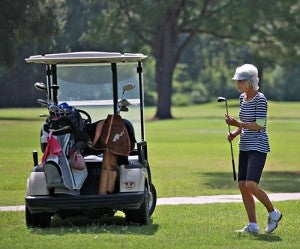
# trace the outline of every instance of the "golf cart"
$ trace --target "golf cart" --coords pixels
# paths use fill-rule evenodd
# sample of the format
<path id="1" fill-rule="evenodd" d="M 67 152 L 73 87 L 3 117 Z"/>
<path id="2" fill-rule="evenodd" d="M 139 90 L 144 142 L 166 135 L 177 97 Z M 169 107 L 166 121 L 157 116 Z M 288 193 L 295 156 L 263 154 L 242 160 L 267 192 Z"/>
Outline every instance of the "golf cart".
<path id="1" fill-rule="evenodd" d="M 98 219 L 104 217 L 113 217 L 118 210 L 124 212 L 127 223 L 132 224 L 147 225 L 156 205 L 156 191 L 152 181 L 145 137 L 142 61 L 146 56 L 142 54 L 94 52 L 73 52 L 69 53 L 50 54 L 30 56 L 25 62 L 45 64 L 46 83 L 36 82 L 34 87 L 45 94 L 45 99 L 38 99 L 38 103 L 47 108 L 47 113 L 39 115 L 45 118 L 40 134 L 42 157 L 40 161 L 37 152 L 33 150 L 33 158 L 34 166 L 27 180 L 26 205 L 26 223 L 28 227 L 50 227 L 52 216 L 57 215 L 62 218 L 78 216 L 85 216 L 92 219 Z"/>

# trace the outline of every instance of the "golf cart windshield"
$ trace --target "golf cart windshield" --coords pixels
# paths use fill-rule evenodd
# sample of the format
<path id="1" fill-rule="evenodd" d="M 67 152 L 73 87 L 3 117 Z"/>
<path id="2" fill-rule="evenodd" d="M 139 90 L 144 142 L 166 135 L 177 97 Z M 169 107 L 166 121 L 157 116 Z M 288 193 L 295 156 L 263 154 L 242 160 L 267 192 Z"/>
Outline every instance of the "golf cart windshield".
<path id="1" fill-rule="evenodd" d="M 123 118 L 128 120 L 134 126 L 136 141 L 144 141 L 143 91 L 142 66 L 141 61 L 148 56 L 141 54 L 106 52 L 72 52 L 69 53 L 38 55 L 31 56 L 25 60 L 29 63 L 41 63 L 46 65 L 47 82 L 45 84 L 41 83 L 34 84 L 38 89 L 47 91 L 47 100 L 39 101 L 45 105 L 53 103 L 60 104 L 65 102 L 69 105 L 85 111 L 91 116 L 92 122 L 96 122 L 105 119 L 108 114 L 120 114 Z"/>
<path id="2" fill-rule="evenodd" d="M 66 102 L 70 105 L 83 110 L 89 113 L 93 122 L 100 120 L 105 119 L 108 114 L 113 114 L 113 94 L 112 73 L 111 64 L 95 63 L 86 64 L 61 64 L 57 65 L 57 83 L 59 87 L 58 94 L 58 103 Z M 118 64 L 118 99 L 126 98 L 130 104 L 129 111 L 120 113 L 124 119 L 128 119 L 133 125 L 135 129 L 137 139 L 139 140 L 141 135 L 140 116 L 140 108 L 141 106 L 139 94 L 139 80 L 137 72 L 137 64 L 135 63 Z M 130 84 L 136 86 L 129 91 L 123 93 L 123 86 Z"/>

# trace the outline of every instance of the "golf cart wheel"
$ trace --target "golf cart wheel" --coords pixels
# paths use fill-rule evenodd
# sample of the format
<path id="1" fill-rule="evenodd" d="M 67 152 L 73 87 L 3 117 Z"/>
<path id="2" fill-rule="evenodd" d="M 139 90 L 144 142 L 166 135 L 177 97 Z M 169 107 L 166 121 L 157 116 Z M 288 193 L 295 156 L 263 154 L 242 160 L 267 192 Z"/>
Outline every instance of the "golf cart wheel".
<path id="1" fill-rule="evenodd" d="M 30 213 L 30 212 L 26 206 L 25 214 L 26 222 L 27 227 L 33 227 L 46 228 L 50 226 L 51 220 L 51 215 L 50 215 L 46 213 L 36 213 L 34 214 Z"/>
<path id="2" fill-rule="evenodd" d="M 125 210 L 124 211 L 124 212 L 126 216 L 126 222 L 129 224 L 148 225 L 150 217 L 149 212 L 149 195 L 147 187 L 145 187 L 144 192 L 144 200 L 142 204 L 139 209 Z"/>
<path id="3" fill-rule="evenodd" d="M 157 200 L 157 194 L 155 186 L 154 186 L 152 182 L 150 185 L 149 202 L 149 217 L 151 217 L 155 209 Z"/>

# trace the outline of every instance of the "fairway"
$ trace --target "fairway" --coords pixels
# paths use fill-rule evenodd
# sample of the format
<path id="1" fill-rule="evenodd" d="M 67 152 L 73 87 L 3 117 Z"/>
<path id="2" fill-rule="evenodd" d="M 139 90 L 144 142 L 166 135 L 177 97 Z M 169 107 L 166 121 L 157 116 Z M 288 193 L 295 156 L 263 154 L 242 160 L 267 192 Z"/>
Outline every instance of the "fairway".
<path id="1" fill-rule="evenodd" d="M 154 121 L 150 120 L 154 116 L 155 108 L 146 108 L 146 136 L 148 144 L 149 160 L 152 170 L 153 180 L 158 192 L 158 197 L 191 196 L 223 194 L 238 194 L 239 192 L 233 179 L 229 144 L 226 139 L 227 127 L 224 121 L 224 105 L 219 103 L 210 103 L 196 106 L 173 108 L 173 115 L 177 118 L 170 120 Z M 43 119 L 38 116 L 46 110 L 42 108 L 34 109 L 0 109 L 0 172 L 3 177 L 0 183 L 0 190 L 1 196 L 0 205 L 22 205 L 24 200 L 26 180 L 33 165 L 32 156 L 32 150 L 37 150 L 41 159 L 41 155 L 39 141 L 39 133 Z M 265 170 L 262 179 L 261 184 L 267 192 L 298 192 L 300 189 L 298 141 L 300 140 L 300 120 L 299 103 L 269 102 L 268 132 L 270 137 L 271 151 L 268 156 Z M 228 100 L 229 112 L 234 116 L 238 115 L 238 106 L 236 100 Z M 237 163 L 238 151 L 238 140 L 233 140 L 233 147 L 235 160 Z"/>
<path id="2" fill-rule="evenodd" d="M 23 212 L 0 212 L 0 248 L 83 248 L 93 248 L 97 247 L 110 248 L 246 248 L 296 248 L 300 241 L 298 234 L 300 225 L 299 216 L 300 201 L 277 202 L 276 207 L 285 213 L 282 223 L 274 235 L 238 235 L 233 231 L 241 228 L 247 223 L 242 203 L 168 206 L 158 206 L 152 217 L 151 224 L 146 227 L 127 227 L 121 214 L 111 223 L 92 223 L 88 221 L 83 224 L 77 221 L 57 221 L 50 229 L 26 229 Z M 232 194 L 240 194 L 232 176 L 229 144 L 226 140 L 227 127 L 224 121 L 224 106 L 216 102 L 196 106 L 173 108 L 174 120 L 151 121 L 155 112 L 155 108 L 146 108 L 146 135 L 148 143 L 149 161 L 152 168 L 153 181 L 157 189 L 158 197 L 169 197 Z M 39 132 L 43 120 L 37 116 L 45 109 L 37 108 L 35 109 L 0 109 L 0 174 L 2 179 L 0 183 L 0 205 L 24 205 L 26 180 L 33 165 L 31 153 L 34 148 L 41 155 L 39 144 Z M 300 177 L 298 143 L 300 136 L 300 122 L 299 103 L 269 102 L 268 132 L 270 137 L 271 149 L 261 183 L 262 187 L 269 193 L 290 192 L 300 192 Z M 258 204 L 258 219 L 262 232 L 266 223 L 266 213 L 262 205 Z M 236 117 L 238 110 L 237 102 L 229 100 L 229 112 Z M 238 141 L 233 142 L 235 161 L 238 154 Z"/>

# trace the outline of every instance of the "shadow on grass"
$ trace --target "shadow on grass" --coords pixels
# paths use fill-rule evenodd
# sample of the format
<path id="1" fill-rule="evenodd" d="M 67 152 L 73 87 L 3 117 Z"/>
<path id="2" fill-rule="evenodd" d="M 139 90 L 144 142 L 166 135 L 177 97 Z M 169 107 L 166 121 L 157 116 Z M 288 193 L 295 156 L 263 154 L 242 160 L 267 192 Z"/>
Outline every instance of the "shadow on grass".
<path id="1" fill-rule="evenodd" d="M 39 117 L 35 117 L 31 118 L 27 117 L 0 117 L 0 121 L 41 121 L 41 118 Z"/>
<path id="2" fill-rule="evenodd" d="M 278 236 L 273 234 L 261 234 L 245 233 L 238 233 L 238 238 L 242 238 L 244 237 L 249 238 L 249 237 L 254 240 L 269 242 L 279 242 L 283 240 Z"/>
<path id="3" fill-rule="evenodd" d="M 111 234 L 117 234 L 130 235 L 128 234 L 137 235 L 154 235 L 158 229 L 158 225 L 153 223 L 153 219 L 150 219 L 149 224 L 145 226 L 133 225 L 128 225 L 126 222 L 124 217 L 116 216 L 112 218 L 103 219 L 95 220 L 82 217 L 62 219 L 56 216 L 52 218 L 51 226 L 48 228 L 31 228 L 31 232 L 36 234 L 45 235 L 53 234 L 57 235 L 74 234 Z"/>
<path id="4" fill-rule="evenodd" d="M 265 191 L 270 192 L 278 193 L 283 192 L 299 192 L 300 188 L 300 171 L 279 171 L 273 172 L 274 171 L 269 171 L 263 173 L 261 180 L 260 185 Z M 209 188 L 214 189 L 236 189 L 237 187 L 236 185 L 237 183 L 233 181 L 233 177 L 232 173 L 224 172 L 215 172 L 211 173 L 201 173 L 202 177 L 204 174 L 205 178 L 206 184 Z"/>

